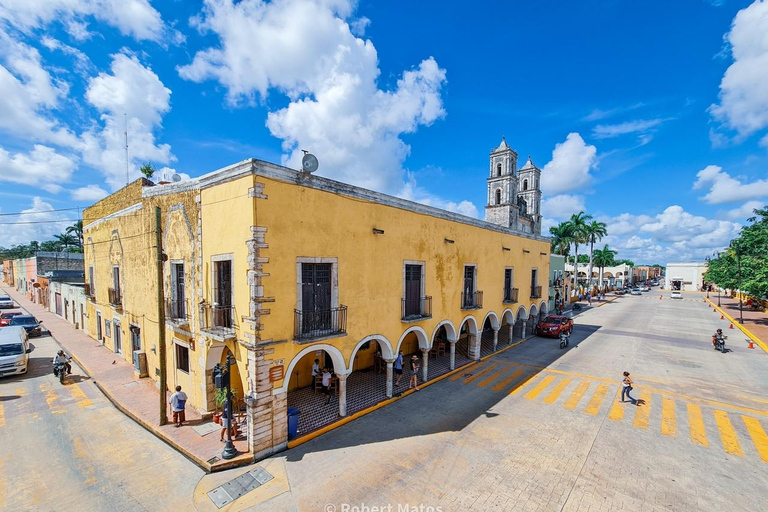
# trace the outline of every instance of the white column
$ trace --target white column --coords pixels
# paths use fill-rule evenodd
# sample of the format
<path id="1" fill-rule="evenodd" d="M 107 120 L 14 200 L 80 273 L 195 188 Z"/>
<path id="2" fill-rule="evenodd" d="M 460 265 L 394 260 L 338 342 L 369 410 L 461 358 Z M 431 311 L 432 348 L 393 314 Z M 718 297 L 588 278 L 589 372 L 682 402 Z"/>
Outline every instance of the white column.
<path id="1" fill-rule="evenodd" d="M 521 334 L 521 338 L 524 339 L 525 337 L 525 333 L 527 322 L 528 321 L 523 321 L 522 324 Z"/>
<path id="2" fill-rule="evenodd" d="M 454 370 L 455 368 L 455 356 L 456 346 L 457 340 L 449 340 L 450 348 L 450 370 Z"/>
<path id="3" fill-rule="evenodd" d="M 500 328 L 498 329 L 494 329 L 493 349 L 495 351 L 496 351 L 498 343 L 498 336 Z"/>
<path id="4" fill-rule="evenodd" d="M 393 366 L 394 360 L 385 360 L 386 364 L 386 374 L 387 378 L 386 383 L 386 396 L 390 399 L 393 395 Z"/>
<path id="5" fill-rule="evenodd" d="M 480 349 L 479 336 L 476 334 L 472 334 L 470 333 L 468 338 L 469 348 L 469 353 L 470 359 L 476 361 L 480 359 Z"/>
<path id="6" fill-rule="evenodd" d="M 509 334 L 508 344 L 512 344 L 513 340 L 513 334 L 514 326 L 514 322 L 510 324 L 508 324 Z"/>
<path id="7" fill-rule="evenodd" d="M 337 374 L 338 379 L 339 403 L 339 415 L 342 417 L 346 416 L 347 412 L 346 403 L 346 381 L 349 374 Z"/>
<path id="8" fill-rule="evenodd" d="M 428 378 L 428 362 L 429 350 L 427 349 L 422 349 L 422 361 L 423 359 L 422 368 L 423 382 L 427 382 Z"/>

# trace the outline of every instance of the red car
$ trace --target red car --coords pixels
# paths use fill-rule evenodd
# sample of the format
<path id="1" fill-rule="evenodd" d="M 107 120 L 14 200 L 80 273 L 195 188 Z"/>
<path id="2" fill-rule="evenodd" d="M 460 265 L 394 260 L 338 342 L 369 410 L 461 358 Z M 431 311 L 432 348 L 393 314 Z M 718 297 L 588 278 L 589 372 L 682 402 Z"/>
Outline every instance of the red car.
<path id="1" fill-rule="evenodd" d="M 9 312 L 4 312 L 0 314 L 0 326 L 8 326 L 12 317 L 21 315 L 24 314 L 20 311 L 7 311 Z"/>
<path id="2" fill-rule="evenodd" d="M 540 336 L 559 337 L 560 333 L 564 332 L 569 335 L 572 331 L 573 327 L 573 319 L 568 317 L 559 315 L 550 315 L 539 322 L 536 328 L 536 334 Z"/>

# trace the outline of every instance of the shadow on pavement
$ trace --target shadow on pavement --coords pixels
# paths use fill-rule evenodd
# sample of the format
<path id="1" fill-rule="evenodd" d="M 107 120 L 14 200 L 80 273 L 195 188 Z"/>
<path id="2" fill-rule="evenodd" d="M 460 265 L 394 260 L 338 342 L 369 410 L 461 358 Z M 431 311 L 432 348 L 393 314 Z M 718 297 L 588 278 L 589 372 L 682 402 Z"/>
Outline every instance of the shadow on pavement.
<path id="1" fill-rule="evenodd" d="M 404 398 L 352 421 L 286 452 L 286 459 L 291 462 L 299 461 L 308 453 L 346 448 L 363 444 L 372 444 L 440 433 L 461 431 L 479 417 L 495 418 L 501 415 L 490 410 L 515 390 L 524 385 L 569 351 L 577 349 L 579 344 L 599 330 L 601 326 L 575 324 L 568 348 L 559 349 L 559 338 L 532 337 L 522 344 L 488 358 Z"/>

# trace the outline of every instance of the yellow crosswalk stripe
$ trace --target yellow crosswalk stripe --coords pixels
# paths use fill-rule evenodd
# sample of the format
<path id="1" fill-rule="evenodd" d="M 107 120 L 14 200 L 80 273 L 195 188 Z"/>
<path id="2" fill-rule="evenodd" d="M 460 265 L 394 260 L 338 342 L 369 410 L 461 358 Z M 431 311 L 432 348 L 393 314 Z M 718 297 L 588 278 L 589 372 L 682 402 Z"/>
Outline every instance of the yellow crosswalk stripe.
<path id="1" fill-rule="evenodd" d="M 553 375 L 548 375 L 542 379 L 527 393 L 523 396 L 527 399 L 535 399 L 556 377 Z"/>
<path id="2" fill-rule="evenodd" d="M 492 391 L 500 391 L 504 389 L 521 376 L 525 371 L 524 369 L 517 369 L 507 377 L 492 387 Z"/>
<path id="3" fill-rule="evenodd" d="M 80 408 L 84 409 L 89 406 L 92 405 L 92 401 L 88 398 L 78 384 L 74 384 L 66 387 Z"/>
<path id="4" fill-rule="evenodd" d="M 662 399 L 662 409 L 661 430 L 661 434 L 673 437 L 677 437 L 677 425 L 675 409 L 675 405 L 674 400 L 664 397 Z"/>
<path id="5" fill-rule="evenodd" d="M 513 396 L 517 395 L 522 392 L 526 385 L 538 375 L 538 373 L 530 373 L 525 376 L 521 381 L 514 385 L 513 389 L 510 390 L 508 394 Z"/>
<path id="6" fill-rule="evenodd" d="M 22 387 L 15 389 L 15 394 L 19 396 L 19 397 L 23 397 L 27 396 L 28 392 L 26 388 Z"/>
<path id="7" fill-rule="evenodd" d="M 0 428 L 5 427 L 6 423 L 5 418 L 4 405 L 2 404 L 0 404 Z"/>
<path id="8" fill-rule="evenodd" d="M 483 370 L 479 372 L 477 372 L 466 378 L 463 382 L 463 384 L 468 384 L 474 381 L 480 377 L 486 374 L 498 366 L 495 364 L 491 364 Z"/>
<path id="9" fill-rule="evenodd" d="M 610 420 L 617 421 L 621 421 L 623 418 L 626 405 L 620 402 L 620 398 L 621 388 L 617 390 L 616 398 L 613 403 L 610 410 L 608 417 Z"/>
<path id="10" fill-rule="evenodd" d="M 758 419 L 743 415 L 741 416 L 751 437 L 754 445 L 760 457 L 764 462 L 768 463 L 768 437 Z"/>
<path id="11" fill-rule="evenodd" d="M 703 420 L 703 418 L 700 406 L 692 403 L 687 403 L 688 420 L 689 424 L 691 441 L 705 447 L 709 446 Z"/>
<path id="12" fill-rule="evenodd" d="M 497 371 L 493 373 L 488 377 L 484 379 L 477 383 L 477 386 L 483 388 L 487 386 L 494 381 L 506 373 L 509 369 L 505 368 Z"/>
<path id="13" fill-rule="evenodd" d="M 650 395 L 646 393 L 642 393 L 638 399 L 639 403 L 635 406 L 636 408 L 634 420 L 633 424 L 635 428 L 647 429 L 649 424 L 650 410 L 651 406 Z"/>
<path id="14" fill-rule="evenodd" d="M 45 393 L 45 399 L 51 413 L 54 414 L 61 414 L 66 412 L 62 405 L 58 402 L 59 396 L 48 383 L 40 384 L 40 391 Z"/>
<path id="15" fill-rule="evenodd" d="M 459 371 L 453 375 L 448 379 L 451 381 L 455 381 L 465 376 L 467 372 L 465 371 Z M 477 365 L 472 369 L 475 371 L 484 367 L 486 363 L 481 363 Z"/>
<path id="16" fill-rule="evenodd" d="M 582 381 L 573 392 L 566 402 L 564 403 L 563 407 L 569 410 L 575 410 L 591 383 L 587 381 Z"/>
<path id="17" fill-rule="evenodd" d="M 726 452 L 735 455 L 744 457 L 744 455 L 732 424 L 726 412 L 719 410 L 713 410 L 723 446 Z"/>
<path id="18" fill-rule="evenodd" d="M 572 380 L 568 378 L 565 378 L 560 381 L 557 384 L 550 393 L 544 400 L 544 403 L 551 404 L 555 402 L 563 391 Z"/>
<path id="19" fill-rule="evenodd" d="M 600 384 L 594 394 L 584 411 L 587 414 L 592 415 L 596 415 L 600 407 L 609 388 L 606 384 Z"/>

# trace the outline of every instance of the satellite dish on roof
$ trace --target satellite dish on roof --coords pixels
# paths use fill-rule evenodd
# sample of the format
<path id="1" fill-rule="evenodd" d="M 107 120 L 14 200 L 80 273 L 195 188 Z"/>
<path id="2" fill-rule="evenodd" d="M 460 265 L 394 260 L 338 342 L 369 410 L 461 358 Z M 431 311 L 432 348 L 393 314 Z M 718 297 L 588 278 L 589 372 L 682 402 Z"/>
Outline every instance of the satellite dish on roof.
<path id="1" fill-rule="evenodd" d="M 178 173 L 174 173 L 171 178 L 173 182 L 177 182 L 181 181 L 182 178 L 181 177 Z"/>
<path id="2" fill-rule="evenodd" d="M 302 168 L 304 172 L 309 173 L 313 173 L 318 169 L 319 165 L 318 159 L 313 155 L 303 150 L 305 154 L 302 159 Z"/>

